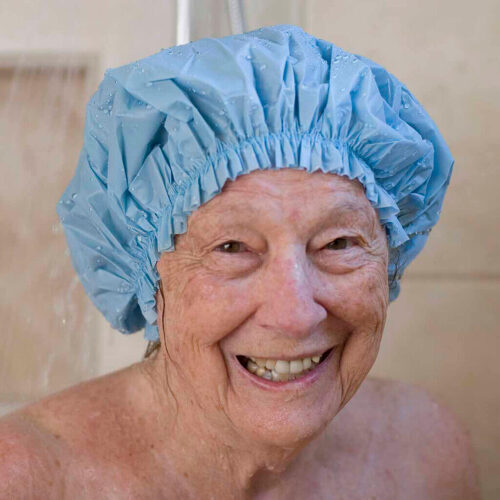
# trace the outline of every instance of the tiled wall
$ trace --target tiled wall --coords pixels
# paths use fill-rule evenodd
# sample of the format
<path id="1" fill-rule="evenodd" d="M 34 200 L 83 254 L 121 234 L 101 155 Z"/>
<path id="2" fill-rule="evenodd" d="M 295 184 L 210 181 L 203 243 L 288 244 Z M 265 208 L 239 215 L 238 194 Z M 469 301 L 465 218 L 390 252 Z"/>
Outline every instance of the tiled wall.
<path id="1" fill-rule="evenodd" d="M 500 491 L 500 439 L 497 422 L 500 411 L 500 398 L 496 386 L 500 373 L 496 354 L 500 349 L 500 245 L 498 217 L 500 205 L 496 190 L 499 183 L 498 102 L 500 76 L 495 48 L 499 45 L 496 24 L 500 11 L 497 2 L 482 0 L 473 3 L 425 0 L 419 2 L 382 0 L 332 1 L 247 0 L 248 28 L 285 22 L 297 23 L 315 35 L 380 62 L 405 82 L 434 118 L 449 143 L 457 162 L 439 223 L 424 250 L 403 280 L 401 297 L 390 307 L 387 327 L 373 374 L 401 379 L 424 387 L 451 407 L 471 433 L 480 470 L 484 499 L 497 498 Z M 3 184 L 0 199 L 0 308 L 4 332 L 0 338 L 0 412 L 76 382 L 139 361 L 145 346 L 141 335 L 123 336 L 111 331 L 92 307 L 74 276 L 55 213 L 55 202 L 74 171 L 81 142 L 85 101 L 98 82 L 90 71 L 11 72 L 7 69 L 0 74 L 0 103 L 8 105 L 1 123 Z M 98 80 L 106 67 L 116 66 L 175 43 L 175 6 L 173 1 L 131 0 L 124 11 L 119 0 L 106 2 L 69 0 L 63 4 L 52 0 L 38 4 L 21 0 L 0 19 L 0 63 L 3 55 L 53 53 L 96 54 Z M 218 0 L 198 1 L 211 17 Z"/>

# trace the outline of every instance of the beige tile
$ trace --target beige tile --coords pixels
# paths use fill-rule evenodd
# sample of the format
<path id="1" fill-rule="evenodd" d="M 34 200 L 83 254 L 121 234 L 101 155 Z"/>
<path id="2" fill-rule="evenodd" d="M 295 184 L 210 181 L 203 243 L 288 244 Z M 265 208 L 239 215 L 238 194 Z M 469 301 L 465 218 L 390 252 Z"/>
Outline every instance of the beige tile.
<path id="1" fill-rule="evenodd" d="M 147 342 L 144 338 L 144 331 L 140 331 L 129 335 L 122 334 L 116 330 L 113 330 L 106 321 L 102 318 L 100 322 L 100 330 L 98 346 L 98 374 L 104 374 L 109 373 L 126 367 L 141 360 L 146 350 Z"/>
<path id="2" fill-rule="evenodd" d="M 251 0 L 251 2 L 247 1 L 243 2 L 245 13 L 247 19 L 248 29 L 256 29 L 265 26 L 269 26 L 277 24 L 293 24 L 305 27 L 306 17 L 306 4 L 305 0 L 274 0 L 271 2 L 268 0 Z"/>
<path id="3" fill-rule="evenodd" d="M 484 498 L 494 498 L 493 493 L 500 490 L 500 434 L 498 424 L 500 412 L 500 391 L 498 385 L 500 378 L 500 364 L 498 360 L 500 349 L 500 282 L 460 280 L 452 281 L 417 280 L 405 279 L 401 295 L 390 307 L 388 320 L 379 355 L 371 374 L 393 378 L 416 384 L 428 390 L 451 408 L 471 433 L 482 480 Z"/>

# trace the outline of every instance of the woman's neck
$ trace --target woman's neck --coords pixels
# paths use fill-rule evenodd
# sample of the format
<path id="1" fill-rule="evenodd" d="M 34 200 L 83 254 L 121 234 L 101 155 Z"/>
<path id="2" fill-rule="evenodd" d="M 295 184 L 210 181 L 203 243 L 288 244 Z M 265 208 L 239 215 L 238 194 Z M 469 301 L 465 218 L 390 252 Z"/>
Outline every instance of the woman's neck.
<path id="1" fill-rule="evenodd" d="M 164 479 L 171 492 L 173 482 L 183 498 L 248 498 L 258 492 L 263 483 L 268 485 L 281 480 L 286 473 L 287 468 L 307 442 L 302 442 L 290 447 L 279 447 L 270 444 L 252 441 L 239 433 L 237 428 L 222 415 L 215 414 L 221 409 L 214 409 L 214 415 L 208 415 L 206 409 L 202 410 L 183 390 L 182 384 L 167 378 L 165 363 L 160 352 L 154 359 L 144 361 L 140 366 L 148 381 L 151 391 L 147 402 L 151 423 L 150 428 L 155 437 L 155 448 L 161 461 L 160 468 L 165 471 Z"/>

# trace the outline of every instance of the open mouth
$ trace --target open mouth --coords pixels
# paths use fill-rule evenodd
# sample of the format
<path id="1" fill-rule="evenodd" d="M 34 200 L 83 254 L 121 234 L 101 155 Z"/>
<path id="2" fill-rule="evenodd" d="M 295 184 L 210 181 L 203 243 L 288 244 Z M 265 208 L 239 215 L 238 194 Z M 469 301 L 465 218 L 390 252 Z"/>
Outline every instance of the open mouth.
<path id="1" fill-rule="evenodd" d="M 333 348 L 331 348 L 320 355 L 287 361 L 288 360 L 281 360 L 260 358 L 248 357 L 239 354 L 237 358 L 240 363 L 246 370 L 259 377 L 276 382 L 286 382 L 298 379 L 313 370 L 327 358 Z"/>

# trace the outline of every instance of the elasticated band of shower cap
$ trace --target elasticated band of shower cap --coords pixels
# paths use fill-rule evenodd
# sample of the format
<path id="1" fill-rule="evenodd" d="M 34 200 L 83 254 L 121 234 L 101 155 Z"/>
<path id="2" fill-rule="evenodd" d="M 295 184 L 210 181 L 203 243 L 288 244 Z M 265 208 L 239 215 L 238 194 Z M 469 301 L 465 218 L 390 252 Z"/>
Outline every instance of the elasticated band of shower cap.
<path id="1" fill-rule="evenodd" d="M 389 276 L 400 269 L 390 288 L 390 300 L 397 298 L 402 272 L 420 251 L 439 216 L 454 160 L 435 124 L 408 89 L 385 69 L 364 57 L 347 53 L 330 42 L 316 38 L 292 25 L 278 25 L 224 38 L 206 38 L 159 52 L 145 59 L 109 70 L 87 106 L 84 140 L 76 172 L 59 202 L 58 213 L 66 234 L 72 261 L 88 295 L 114 328 L 129 334 L 145 327 L 145 338 L 157 341 L 155 294 L 159 279 L 155 266 L 161 252 L 174 250 L 174 235 L 186 232 L 188 215 L 219 193 L 227 180 L 260 169 L 297 168 L 336 174 L 359 180 L 385 228 L 390 248 Z"/>

